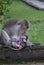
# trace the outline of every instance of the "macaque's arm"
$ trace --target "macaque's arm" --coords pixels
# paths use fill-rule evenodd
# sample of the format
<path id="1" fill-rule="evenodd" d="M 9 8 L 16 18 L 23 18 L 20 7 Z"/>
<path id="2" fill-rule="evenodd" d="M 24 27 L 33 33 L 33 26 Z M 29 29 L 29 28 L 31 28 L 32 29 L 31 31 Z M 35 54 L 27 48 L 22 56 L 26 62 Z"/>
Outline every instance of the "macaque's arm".
<path id="1" fill-rule="evenodd" d="M 2 34 L 5 45 L 6 43 L 7 45 L 11 43 L 11 39 L 5 30 L 2 30 Z"/>

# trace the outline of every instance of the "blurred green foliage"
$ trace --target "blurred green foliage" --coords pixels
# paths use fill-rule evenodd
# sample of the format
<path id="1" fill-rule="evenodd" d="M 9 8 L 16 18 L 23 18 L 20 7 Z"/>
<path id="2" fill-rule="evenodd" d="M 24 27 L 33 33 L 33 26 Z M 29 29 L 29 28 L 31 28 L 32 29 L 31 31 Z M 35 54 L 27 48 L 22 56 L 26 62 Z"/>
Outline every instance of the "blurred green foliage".
<path id="1" fill-rule="evenodd" d="M 7 13 L 9 10 L 8 4 L 9 6 L 11 4 L 13 0 L 0 0 L 0 20 L 1 24 L 4 17 L 6 11 Z"/>
<path id="2" fill-rule="evenodd" d="M 8 5 L 10 0 L 0 0 L 0 15 L 3 15 L 5 11 L 6 9 L 7 11 L 7 5 Z"/>

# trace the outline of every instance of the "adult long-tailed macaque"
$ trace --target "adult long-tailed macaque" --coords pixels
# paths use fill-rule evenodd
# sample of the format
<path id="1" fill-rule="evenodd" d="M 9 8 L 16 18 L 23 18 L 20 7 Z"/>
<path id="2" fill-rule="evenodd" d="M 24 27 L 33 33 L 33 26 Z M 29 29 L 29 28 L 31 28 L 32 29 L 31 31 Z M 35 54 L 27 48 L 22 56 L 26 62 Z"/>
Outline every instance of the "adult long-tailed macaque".
<path id="1" fill-rule="evenodd" d="M 16 48 L 17 50 L 17 48 L 21 49 L 23 46 L 24 45 L 26 44 L 25 43 L 30 46 L 33 44 L 27 41 L 29 40 L 27 40 L 28 38 L 26 34 L 27 29 L 29 28 L 29 24 L 27 20 L 23 19 L 11 19 L 7 21 L 4 25 L 2 31 L 2 38 L 5 44 L 6 45 L 13 49 Z M 23 43 L 24 43 L 24 44 L 23 44 Z"/>

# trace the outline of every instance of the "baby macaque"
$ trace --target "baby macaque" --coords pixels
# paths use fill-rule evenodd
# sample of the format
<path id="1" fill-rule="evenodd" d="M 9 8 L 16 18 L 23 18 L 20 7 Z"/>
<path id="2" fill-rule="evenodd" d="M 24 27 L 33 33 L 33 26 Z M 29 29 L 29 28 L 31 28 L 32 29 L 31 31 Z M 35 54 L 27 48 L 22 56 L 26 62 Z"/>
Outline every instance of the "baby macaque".
<path id="1" fill-rule="evenodd" d="M 19 48 L 20 49 L 24 46 L 22 45 L 26 43 L 27 45 L 28 47 L 28 45 L 31 46 L 33 44 L 29 42 L 28 39 L 27 35 L 26 34 L 27 29 L 28 31 L 29 25 L 29 24 L 27 20 L 23 19 L 11 19 L 7 21 L 4 25 L 2 31 L 2 38 L 5 44 L 6 45 L 13 48 L 14 47 L 15 48 Z"/>

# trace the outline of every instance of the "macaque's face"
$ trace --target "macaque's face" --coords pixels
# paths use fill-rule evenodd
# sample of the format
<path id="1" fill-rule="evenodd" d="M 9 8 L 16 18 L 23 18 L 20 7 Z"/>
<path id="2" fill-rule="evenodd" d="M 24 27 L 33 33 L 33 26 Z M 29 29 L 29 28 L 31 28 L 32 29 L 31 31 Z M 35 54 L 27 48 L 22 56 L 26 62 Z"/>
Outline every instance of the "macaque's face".
<path id="1" fill-rule="evenodd" d="M 25 34 L 27 30 L 27 28 L 24 28 L 23 31 Z"/>
<path id="2" fill-rule="evenodd" d="M 26 26 L 25 28 L 22 29 L 22 34 L 25 34 L 27 30 Z"/>

